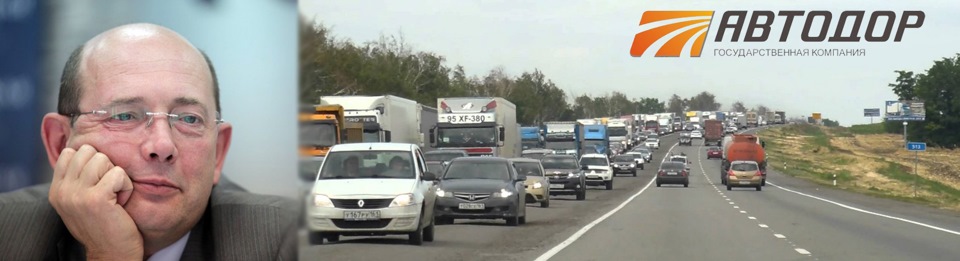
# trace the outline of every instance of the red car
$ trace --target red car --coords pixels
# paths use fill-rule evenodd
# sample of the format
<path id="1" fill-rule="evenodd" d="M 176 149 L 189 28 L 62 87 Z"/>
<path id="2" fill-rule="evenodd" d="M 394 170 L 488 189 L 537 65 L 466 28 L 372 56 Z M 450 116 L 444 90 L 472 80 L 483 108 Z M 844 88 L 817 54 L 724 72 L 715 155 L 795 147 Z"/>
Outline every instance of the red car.
<path id="1" fill-rule="evenodd" d="M 718 158 L 716 159 L 721 159 L 722 157 L 722 153 L 720 148 L 718 147 L 711 147 L 707 149 L 707 159 Z"/>

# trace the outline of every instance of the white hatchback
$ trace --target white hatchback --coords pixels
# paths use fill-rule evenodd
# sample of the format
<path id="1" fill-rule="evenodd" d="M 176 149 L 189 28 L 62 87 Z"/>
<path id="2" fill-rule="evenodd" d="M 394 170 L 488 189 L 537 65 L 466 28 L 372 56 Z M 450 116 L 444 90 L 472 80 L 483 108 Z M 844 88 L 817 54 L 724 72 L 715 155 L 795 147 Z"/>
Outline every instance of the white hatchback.
<path id="1" fill-rule="evenodd" d="M 428 172 L 421 150 L 417 145 L 398 143 L 353 143 L 351 144 L 339 144 L 332 147 L 321 166 L 306 206 L 306 223 L 309 234 L 308 239 L 311 244 L 323 244 L 324 239 L 330 242 L 338 242 L 340 236 L 403 234 L 408 235 L 410 244 L 421 245 L 423 241 L 434 241 L 434 208 L 436 200 L 435 174 Z"/>

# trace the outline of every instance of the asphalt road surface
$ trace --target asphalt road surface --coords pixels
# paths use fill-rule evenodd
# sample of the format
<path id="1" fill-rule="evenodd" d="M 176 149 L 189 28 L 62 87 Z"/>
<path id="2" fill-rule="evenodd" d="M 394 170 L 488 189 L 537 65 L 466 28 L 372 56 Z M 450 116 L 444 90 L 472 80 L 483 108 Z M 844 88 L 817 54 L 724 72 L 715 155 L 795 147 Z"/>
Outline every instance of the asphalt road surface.
<path id="1" fill-rule="evenodd" d="M 707 160 L 704 147 L 697 140 L 692 147 L 676 146 L 676 134 L 662 137 L 662 147 L 638 177 L 620 175 L 614 179 L 614 190 L 608 191 L 598 187 L 588 190 L 586 201 L 576 201 L 570 196 L 554 196 L 548 209 L 529 204 L 527 224 L 510 228 L 501 221 L 459 221 L 452 225 L 437 226 L 435 242 L 425 242 L 423 246 L 406 245 L 406 236 L 370 237 L 343 237 L 339 243 L 312 246 L 307 243 L 305 230 L 300 235 L 300 259 L 305 260 L 956 260 L 960 259 L 960 213 L 944 211 L 916 205 L 840 191 L 783 175 L 774 170 L 768 171 L 768 184 L 761 192 L 750 188 L 736 188 L 729 192 L 719 182 L 720 160 Z M 667 185 L 657 188 L 652 181 L 657 165 L 671 148 L 675 152 L 685 152 L 692 161 L 690 187 Z"/>

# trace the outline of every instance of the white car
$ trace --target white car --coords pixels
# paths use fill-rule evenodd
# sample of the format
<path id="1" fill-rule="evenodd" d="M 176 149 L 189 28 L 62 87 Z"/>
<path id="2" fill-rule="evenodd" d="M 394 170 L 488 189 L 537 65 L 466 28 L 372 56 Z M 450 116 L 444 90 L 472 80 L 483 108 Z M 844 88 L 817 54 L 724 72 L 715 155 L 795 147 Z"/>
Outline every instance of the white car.
<path id="1" fill-rule="evenodd" d="M 658 149 L 660 148 L 660 142 L 658 138 L 648 138 L 648 139 L 644 141 L 644 145 L 649 148 Z"/>
<path id="2" fill-rule="evenodd" d="M 584 154 L 580 159 L 580 165 L 586 176 L 586 182 L 588 186 L 605 186 L 607 190 L 613 190 L 613 172 L 607 155 L 593 153 L 595 154 Z"/>
<path id="3" fill-rule="evenodd" d="M 418 145 L 399 143 L 351 143 L 332 146 L 321 167 L 306 205 L 306 223 L 310 244 L 323 244 L 324 239 L 330 242 L 338 242 L 340 236 L 401 234 L 408 236 L 410 244 L 421 245 L 423 241 L 430 242 L 434 240 L 434 212 L 436 200 L 435 174 L 426 171 L 426 163 Z"/>
<path id="4" fill-rule="evenodd" d="M 697 130 L 694 130 L 690 132 L 690 137 L 693 139 L 701 139 L 703 138 L 703 134 L 701 131 Z"/>

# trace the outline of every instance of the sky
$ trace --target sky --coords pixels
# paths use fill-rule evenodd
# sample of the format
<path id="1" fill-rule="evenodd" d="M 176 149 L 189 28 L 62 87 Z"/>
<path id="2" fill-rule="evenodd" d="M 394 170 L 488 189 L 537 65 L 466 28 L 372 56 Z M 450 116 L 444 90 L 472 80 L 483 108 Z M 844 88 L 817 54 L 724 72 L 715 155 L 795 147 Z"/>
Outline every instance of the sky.
<path id="1" fill-rule="evenodd" d="M 538 69 L 572 97 L 587 94 L 597 96 L 619 91 L 632 98 L 651 97 L 664 101 L 674 94 L 684 97 L 691 97 L 703 91 L 714 93 L 725 110 L 736 101 L 743 101 L 749 108 L 762 104 L 772 109 L 785 111 L 788 117 L 808 116 L 817 112 L 846 126 L 871 122 L 870 118 L 863 117 L 863 108 L 884 108 L 884 101 L 898 99 L 888 85 L 897 78 L 896 70 L 908 70 L 923 74 L 936 61 L 960 52 L 960 1 L 950 0 L 891 1 L 887 0 L 861 1 L 820 0 L 808 1 L 738 0 L 716 1 L 479 1 L 299 0 L 300 13 L 307 19 L 331 28 L 335 37 L 359 43 L 378 40 L 381 35 L 402 35 L 414 50 L 438 53 L 446 58 L 447 66 L 462 65 L 468 75 L 485 75 L 489 70 L 502 66 L 511 76 Z M 769 41 L 760 43 L 730 42 L 730 30 L 721 42 L 714 42 L 722 13 L 728 10 L 801 10 L 805 11 L 824 10 L 834 14 L 827 37 L 832 36 L 841 12 L 849 10 L 863 10 L 868 13 L 860 29 L 862 36 L 872 11 L 889 10 L 897 14 L 894 33 L 905 9 L 925 12 L 924 24 L 919 28 L 905 29 L 902 41 L 837 43 L 801 41 L 799 37 L 805 16 L 795 19 L 786 42 L 777 41 L 784 22 L 780 16 L 774 19 Z M 653 50 L 640 57 L 632 57 L 629 53 L 635 34 L 659 25 L 639 26 L 644 10 L 714 10 L 701 57 L 653 57 Z M 713 50 L 730 48 L 795 49 L 865 49 L 863 56 L 747 57 L 716 56 Z M 650 49 L 655 50 L 669 38 L 669 34 Z M 844 31 L 849 31 L 854 19 L 849 19 Z"/>

